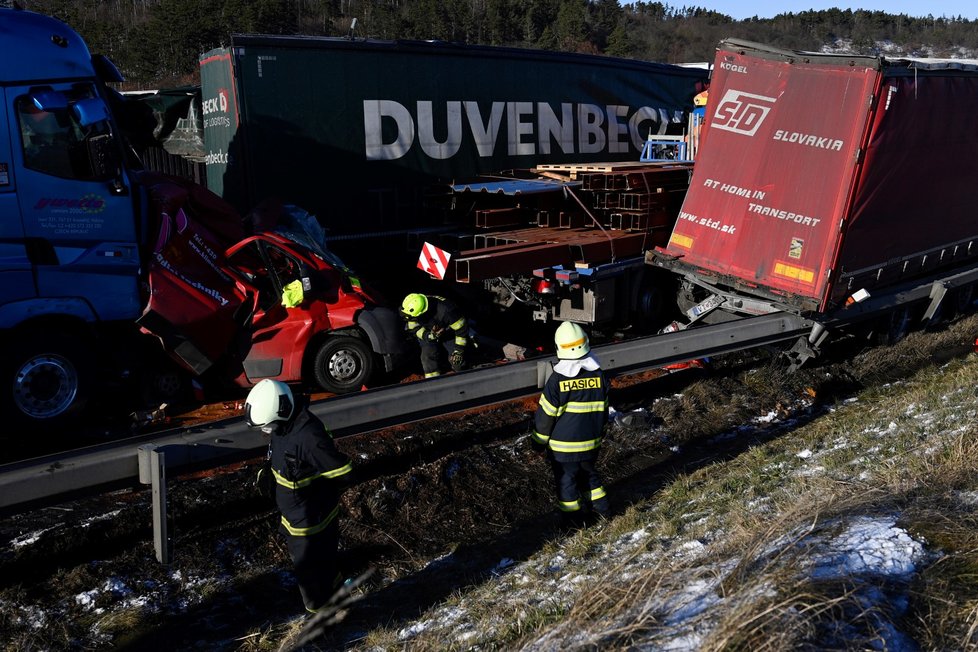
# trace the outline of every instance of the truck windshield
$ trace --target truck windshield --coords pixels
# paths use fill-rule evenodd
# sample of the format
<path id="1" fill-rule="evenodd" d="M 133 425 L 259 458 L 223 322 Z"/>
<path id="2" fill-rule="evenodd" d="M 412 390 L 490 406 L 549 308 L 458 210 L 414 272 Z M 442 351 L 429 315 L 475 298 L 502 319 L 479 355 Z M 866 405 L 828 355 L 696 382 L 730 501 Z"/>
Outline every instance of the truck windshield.
<path id="1" fill-rule="evenodd" d="M 111 138 L 111 130 L 108 120 L 84 126 L 77 120 L 70 105 L 78 100 L 96 97 L 93 88 L 81 86 L 65 92 L 67 106 L 46 111 L 38 108 L 30 95 L 19 96 L 15 102 L 22 143 L 24 163 L 26 168 L 54 176 L 81 180 L 104 181 L 112 177 L 112 172 L 93 164 L 89 146 L 96 137 Z"/>

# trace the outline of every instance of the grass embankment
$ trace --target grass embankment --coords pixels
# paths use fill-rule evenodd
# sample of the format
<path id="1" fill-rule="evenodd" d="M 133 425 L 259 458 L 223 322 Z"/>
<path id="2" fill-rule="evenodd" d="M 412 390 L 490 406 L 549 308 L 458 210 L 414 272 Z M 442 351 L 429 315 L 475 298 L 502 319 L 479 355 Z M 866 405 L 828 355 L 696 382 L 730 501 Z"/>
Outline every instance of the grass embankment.
<path id="1" fill-rule="evenodd" d="M 498 576 L 432 609 L 414 623 L 368 632 L 360 648 L 389 650 L 504 649 L 752 649 L 901 649 L 912 643 L 922 649 L 966 649 L 978 646 L 978 473 L 978 431 L 974 424 L 978 406 L 978 356 L 972 354 L 938 365 L 926 365 L 900 381 L 875 384 L 822 408 L 811 418 L 757 416 L 754 428 L 765 433 L 736 456 L 675 475 L 657 491 L 609 522 L 553 540 L 529 560 L 502 567 Z M 891 372 L 893 361 L 862 366 L 867 375 Z M 744 385 L 764 383 L 748 370 Z M 753 437 L 749 428 L 739 427 L 737 436 Z"/>

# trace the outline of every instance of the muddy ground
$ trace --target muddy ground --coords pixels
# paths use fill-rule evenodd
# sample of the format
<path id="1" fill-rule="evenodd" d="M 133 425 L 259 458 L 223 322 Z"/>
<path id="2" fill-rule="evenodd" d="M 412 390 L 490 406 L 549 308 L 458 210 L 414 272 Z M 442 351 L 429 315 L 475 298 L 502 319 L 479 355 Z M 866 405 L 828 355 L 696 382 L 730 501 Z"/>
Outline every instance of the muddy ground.
<path id="1" fill-rule="evenodd" d="M 276 636 L 276 627 L 303 613 L 284 546 L 276 532 L 277 515 L 271 502 L 258 494 L 253 482 L 256 464 L 245 464 L 222 472 L 170 480 L 174 562 L 166 569 L 155 562 L 151 539 L 151 519 L 147 491 L 128 491 L 3 519 L 0 527 L 0 601 L 0 630 L 6 649 L 253 649 L 259 639 Z M 343 494 L 341 562 L 348 577 L 375 568 L 365 593 L 344 621 L 319 643 L 327 649 L 342 649 L 361 639 L 372 627 L 403 622 L 469 584 L 480 582 L 502 558 L 524 559 L 560 533 L 547 464 L 528 447 L 535 400 L 527 400 L 339 440 L 337 445 L 354 459 L 358 482 Z M 973 351 L 978 319 L 972 315 L 928 333 L 916 333 L 895 346 L 873 348 L 855 338 L 834 345 L 823 360 L 790 375 L 775 354 L 765 350 L 710 361 L 706 368 L 615 380 L 611 406 L 630 418 L 609 427 L 600 462 L 614 511 L 653 494 L 661 484 L 699 466 L 738 454 L 772 434 L 754 418 L 773 413 L 803 421 L 819 417 L 823 407 L 864 387 L 896 380 L 925 365 L 933 365 Z M 21 543 L 40 531 L 35 542 Z"/>

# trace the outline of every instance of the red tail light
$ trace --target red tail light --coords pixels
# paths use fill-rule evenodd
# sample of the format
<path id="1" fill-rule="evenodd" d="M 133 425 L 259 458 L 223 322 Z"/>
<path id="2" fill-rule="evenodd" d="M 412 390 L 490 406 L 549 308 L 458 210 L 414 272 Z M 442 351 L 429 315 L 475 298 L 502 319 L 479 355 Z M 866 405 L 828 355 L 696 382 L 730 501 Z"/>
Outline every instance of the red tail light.
<path id="1" fill-rule="evenodd" d="M 544 279 L 534 279 L 531 286 L 534 292 L 541 294 L 555 294 L 556 290 L 556 285 L 554 282 Z"/>

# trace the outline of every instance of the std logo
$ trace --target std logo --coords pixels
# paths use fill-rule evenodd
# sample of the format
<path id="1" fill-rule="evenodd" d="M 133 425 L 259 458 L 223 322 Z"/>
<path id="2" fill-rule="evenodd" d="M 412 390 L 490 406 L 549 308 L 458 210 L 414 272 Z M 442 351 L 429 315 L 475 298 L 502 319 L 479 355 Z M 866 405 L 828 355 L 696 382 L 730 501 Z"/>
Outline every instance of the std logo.
<path id="1" fill-rule="evenodd" d="M 718 104 L 710 127 L 726 130 L 752 137 L 756 132 L 773 107 L 776 98 L 769 97 L 740 91 L 733 89 L 728 89 Z"/>

